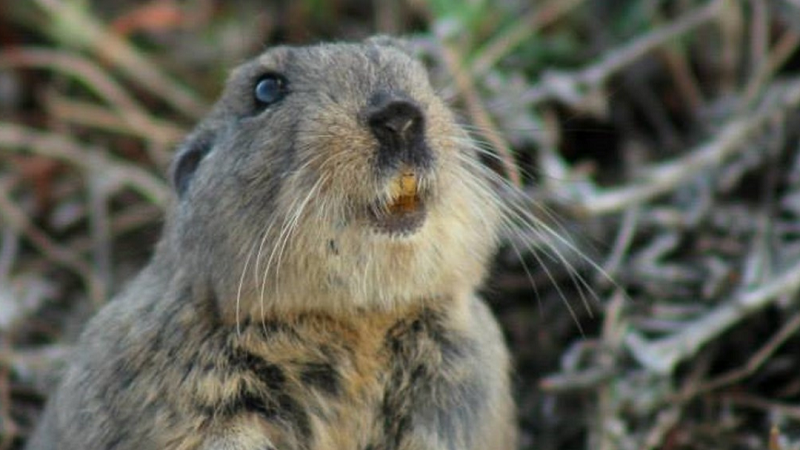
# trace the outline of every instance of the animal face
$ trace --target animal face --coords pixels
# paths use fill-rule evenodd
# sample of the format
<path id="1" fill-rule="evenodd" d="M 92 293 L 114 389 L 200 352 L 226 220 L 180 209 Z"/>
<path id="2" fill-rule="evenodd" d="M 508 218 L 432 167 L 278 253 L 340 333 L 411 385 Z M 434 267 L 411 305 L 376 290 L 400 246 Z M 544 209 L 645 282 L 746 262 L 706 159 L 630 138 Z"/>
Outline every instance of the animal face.
<path id="1" fill-rule="evenodd" d="M 214 110 L 187 139 L 173 166 L 173 177 L 179 198 L 177 211 L 169 220 L 168 246 L 204 278 L 225 309 L 234 308 L 237 314 L 260 314 L 269 309 L 313 309 L 392 308 L 400 304 L 471 291 L 480 281 L 494 247 L 500 204 L 484 176 L 471 141 L 431 86 L 425 68 L 395 40 L 377 38 L 358 44 L 329 44 L 310 47 L 276 47 L 235 70 Z"/>

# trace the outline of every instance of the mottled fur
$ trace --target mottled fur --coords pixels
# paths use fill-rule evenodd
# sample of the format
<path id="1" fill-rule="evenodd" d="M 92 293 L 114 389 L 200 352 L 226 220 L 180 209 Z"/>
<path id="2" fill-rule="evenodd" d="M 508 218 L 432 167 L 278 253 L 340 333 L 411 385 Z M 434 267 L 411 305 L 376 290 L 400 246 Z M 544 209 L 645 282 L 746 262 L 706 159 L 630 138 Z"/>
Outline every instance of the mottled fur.
<path id="1" fill-rule="evenodd" d="M 500 218 L 499 203 L 473 164 L 477 157 L 449 111 L 430 86 L 425 70 L 394 39 L 376 38 L 363 43 L 274 48 L 234 71 L 217 106 L 187 139 L 177 157 L 172 174 L 179 194 L 152 263 L 89 323 L 60 388 L 55 393 L 29 449 L 297 449 L 318 450 L 511 449 L 515 447 L 515 422 L 509 390 L 509 359 L 494 317 L 475 294 L 494 250 Z M 379 91 L 405 93 L 423 112 L 427 163 L 415 165 L 428 212 L 423 225 L 412 234 L 391 235 L 374 230 L 367 217 L 368 205 L 390 201 L 392 179 L 406 162 L 390 154 L 376 155 L 378 144 L 364 121 L 370 100 Z M 280 73 L 288 80 L 288 94 L 276 104 L 260 109 L 253 98 L 254 83 L 265 73 Z"/>

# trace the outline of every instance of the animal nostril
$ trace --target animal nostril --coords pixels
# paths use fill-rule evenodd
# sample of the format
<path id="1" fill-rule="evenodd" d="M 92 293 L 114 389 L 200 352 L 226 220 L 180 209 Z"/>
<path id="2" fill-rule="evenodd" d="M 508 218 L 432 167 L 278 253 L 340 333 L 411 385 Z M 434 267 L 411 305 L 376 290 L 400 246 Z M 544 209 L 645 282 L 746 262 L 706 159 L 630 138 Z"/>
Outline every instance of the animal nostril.
<path id="1" fill-rule="evenodd" d="M 420 137 L 422 132 L 423 118 L 420 108 L 412 101 L 402 96 L 381 93 L 377 95 L 368 114 L 368 123 L 374 135 L 381 141 L 409 141 Z"/>
<path id="2" fill-rule="evenodd" d="M 417 168 L 425 168 L 430 166 L 434 156 L 426 142 L 425 131 L 425 117 L 421 106 L 406 94 L 399 91 L 378 91 L 373 95 L 365 112 L 366 121 L 371 132 L 379 144 L 375 150 L 375 163 L 377 168 L 381 170 L 395 170 L 401 165 Z"/>
<path id="3" fill-rule="evenodd" d="M 373 113 L 369 121 L 373 127 L 382 128 L 402 136 L 415 122 L 420 120 L 421 114 L 416 106 L 405 101 L 395 101 L 387 105 L 382 109 Z"/>

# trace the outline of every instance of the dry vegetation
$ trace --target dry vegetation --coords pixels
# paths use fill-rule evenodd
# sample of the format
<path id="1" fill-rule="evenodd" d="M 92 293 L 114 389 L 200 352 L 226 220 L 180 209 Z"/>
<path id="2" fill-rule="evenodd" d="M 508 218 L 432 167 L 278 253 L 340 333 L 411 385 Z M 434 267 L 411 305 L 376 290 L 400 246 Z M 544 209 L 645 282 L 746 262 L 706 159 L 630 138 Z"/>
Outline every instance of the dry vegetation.
<path id="1" fill-rule="evenodd" d="M 510 236 L 487 289 L 516 355 L 518 397 L 525 447 L 539 450 L 574 449 L 800 449 L 800 114 L 800 2 L 794 0 L 552 0 L 541 1 L 369 0 L 242 1 L 203 0 L 134 2 L 35 0 L 0 3 L 0 396 L 0 450 L 20 448 L 35 421 L 53 377 L 86 317 L 109 298 L 143 265 L 158 234 L 161 212 L 171 196 L 163 175 L 174 145 L 213 99 L 229 67 L 273 43 L 359 38 L 379 31 L 411 35 L 445 92 L 481 142 L 501 156 L 494 169 L 524 189 L 544 227 Z"/>

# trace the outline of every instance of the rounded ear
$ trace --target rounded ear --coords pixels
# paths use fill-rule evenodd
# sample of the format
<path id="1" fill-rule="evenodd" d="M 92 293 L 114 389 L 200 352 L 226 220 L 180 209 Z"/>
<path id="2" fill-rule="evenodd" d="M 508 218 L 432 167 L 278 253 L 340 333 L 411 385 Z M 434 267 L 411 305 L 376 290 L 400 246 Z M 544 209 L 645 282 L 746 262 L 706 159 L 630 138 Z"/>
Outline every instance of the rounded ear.
<path id="1" fill-rule="evenodd" d="M 213 146 L 214 140 L 214 135 L 209 131 L 191 134 L 179 148 L 172 163 L 170 171 L 170 178 L 179 198 L 181 198 L 189 187 L 194 174 L 205 156 L 209 153 Z"/>
<path id="2" fill-rule="evenodd" d="M 400 50 L 412 58 L 416 57 L 415 53 L 410 42 L 404 39 L 388 35 L 376 35 L 367 39 L 365 42 L 373 45 L 391 47 Z"/>

